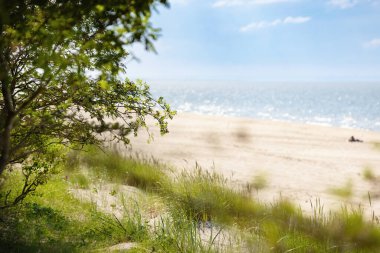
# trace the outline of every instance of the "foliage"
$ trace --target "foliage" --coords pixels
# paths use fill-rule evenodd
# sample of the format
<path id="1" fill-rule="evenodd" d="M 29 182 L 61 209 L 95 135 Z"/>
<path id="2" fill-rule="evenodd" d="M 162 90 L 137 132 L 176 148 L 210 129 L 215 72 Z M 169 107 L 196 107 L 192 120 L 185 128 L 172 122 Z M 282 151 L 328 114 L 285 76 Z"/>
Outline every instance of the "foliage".
<path id="1" fill-rule="evenodd" d="M 47 155 L 43 156 L 39 155 L 33 157 L 28 164 L 26 164 L 19 169 L 15 169 L 14 171 L 8 171 L 3 175 L 2 180 L 3 181 L 0 185 L 3 191 L 0 191 L 0 210 L 11 206 L 15 205 L 20 202 L 29 194 L 35 192 L 36 188 L 40 185 L 45 184 L 52 175 L 58 173 L 56 168 L 57 162 L 52 162 L 51 158 Z M 54 160 L 55 161 L 59 160 L 56 157 Z M 9 185 L 14 186 L 9 188 Z M 18 180 L 14 181 L 16 177 Z"/>
<path id="2" fill-rule="evenodd" d="M 129 134 L 137 134 L 138 129 L 146 126 L 146 117 L 152 117 L 158 124 L 162 134 L 167 132 L 167 120 L 174 114 L 162 98 L 153 98 L 147 84 L 142 81 L 131 82 L 126 76 L 125 59 L 130 55 L 126 46 L 136 43 L 142 43 L 147 50 L 154 50 L 152 42 L 158 38 L 159 29 L 154 28 L 150 22 L 151 13 L 159 4 L 168 5 L 166 0 L 150 0 L 132 1 L 114 0 L 110 1 L 90 0 L 77 1 L 73 0 L 18 0 L 10 1 L 0 0 L 0 81 L 1 85 L 0 100 L 0 175 L 13 165 L 31 166 L 34 157 L 42 158 L 47 163 L 56 161 L 43 158 L 49 152 L 49 148 L 54 145 L 80 148 L 86 144 L 100 145 L 106 138 L 129 144 Z"/>

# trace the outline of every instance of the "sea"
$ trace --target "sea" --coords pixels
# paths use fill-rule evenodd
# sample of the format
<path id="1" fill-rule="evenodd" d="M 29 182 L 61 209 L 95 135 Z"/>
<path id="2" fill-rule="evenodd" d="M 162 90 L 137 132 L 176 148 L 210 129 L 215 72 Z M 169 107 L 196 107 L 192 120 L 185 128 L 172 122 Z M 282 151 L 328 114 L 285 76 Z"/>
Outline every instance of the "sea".
<path id="1" fill-rule="evenodd" d="M 308 124 L 363 129 L 374 131 L 380 131 L 380 83 L 325 83 L 299 82 L 295 83 L 285 82 L 268 83 L 223 81 L 160 81 L 151 86 L 153 96 L 163 96 L 173 109 L 179 112 L 189 112 L 208 115 L 220 115 L 246 117 L 257 119 L 276 120 L 294 122 L 300 122 Z"/>

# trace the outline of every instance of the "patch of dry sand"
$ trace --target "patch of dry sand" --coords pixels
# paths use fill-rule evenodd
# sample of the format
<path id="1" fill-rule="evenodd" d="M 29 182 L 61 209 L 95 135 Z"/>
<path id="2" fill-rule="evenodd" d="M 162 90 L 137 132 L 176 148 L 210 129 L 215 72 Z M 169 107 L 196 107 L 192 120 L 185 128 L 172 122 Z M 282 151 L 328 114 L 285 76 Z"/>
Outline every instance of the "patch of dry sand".
<path id="1" fill-rule="evenodd" d="M 380 192 L 380 185 L 366 181 L 363 177 L 364 167 L 370 167 L 374 174 L 380 176 L 380 150 L 375 149 L 373 143 L 380 142 L 380 133 L 354 129 L 347 129 L 291 123 L 219 116 L 204 116 L 192 114 L 179 114 L 169 124 L 170 133 L 164 136 L 160 136 L 157 127 L 151 127 L 155 137 L 153 143 L 147 144 L 148 135 L 142 131 L 138 137 L 131 140 L 133 151 L 142 153 L 148 156 L 153 156 L 180 169 L 193 169 L 196 162 L 206 169 L 213 168 L 238 184 L 244 184 L 252 181 L 255 175 L 262 174 L 266 175 L 269 184 L 266 190 L 259 191 L 258 197 L 263 200 L 273 200 L 281 196 L 286 197 L 298 204 L 306 211 L 310 211 L 310 202 L 315 202 L 318 198 L 326 209 L 339 209 L 342 204 L 342 199 L 331 194 L 329 189 L 343 187 L 350 181 L 352 185 L 353 195 L 346 203 L 356 206 L 360 205 L 370 212 L 374 210 L 376 215 L 380 215 L 380 200 L 376 197 Z M 364 143 L 351 143 L 347 140 L 352 136 L 364 140 Z M 372 196 L 372 207 L 369 206 L 368 191 Z"/>

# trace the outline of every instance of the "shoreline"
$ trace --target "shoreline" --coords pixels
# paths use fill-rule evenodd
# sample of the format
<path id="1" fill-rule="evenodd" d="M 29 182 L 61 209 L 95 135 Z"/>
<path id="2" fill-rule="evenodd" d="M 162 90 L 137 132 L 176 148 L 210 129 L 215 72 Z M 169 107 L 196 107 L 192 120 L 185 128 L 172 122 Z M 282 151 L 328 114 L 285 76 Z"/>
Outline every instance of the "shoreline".
<path id="1" fill-rule="evenodd" d="M 335 128 L 353 130 L 366 131 L 371 132 L 380 133 L 380 128 L 379 130 L 375 130 L 366 128 L 354 127 L 350 126 L 336 125 L 328 123 L 320 122 L 316 122 L 296 120 L 279 119 L 273 118 L 264 118 L 249 116 L 232 115 L 224 114 L 216 114 L 197 112 L 193 112 L 179 111 L 178 114 L 181 115 L 192 115 L 197 116 L 216 117 L 237 118 L 248 120 L 259 121 L 277 122 L 282 123 L 287 123 L 300 125 L 301 124 L 305 125 Z"/>
<path id="2" fill-rule="evenodd" d="M 344 204 L 363 207 L 368 212 L 380 215 L 380 191 L 377 180 L 368 180 L 364 178 L 365 170 L 370 170 L 376 177 L 380 176 L 380 150 L 376 150 L 374 143 L 380 143 L 380 133 L 366 130 L 340 128 L 279 121 L 263 120 L 225 116 L 214 116 L 185 113 L 179 113 L 169 124 L 170 133 L 161 137 L 157 128 L 151 125 L 150 129 L 154 135 L 154 141 L 147 143 L 148 135 L 144 132 L 140 132 L 138 138 L 131 138 L 132 151 L 140 153 L 146 156 L 151 156 L 178 169 L 194 169 L 196 162 L 204 169 L 215 170 L 239 185 L 250 183 L 258 176 L 264 177 L 268 183 L 266 188 L 253 195 L 263 201 L 270 201 L 281 196 L 287 198 L 298 205 L 307 212 L 311 204 L 319 201 L 326 210 L 337 210 Z M 352 191 L 349 197 L 344 199 L 331 192 Z M 365 141 L 363 143 L 351 143 L 347 140 L 352 136 Z M 370 207 L 367 193 L 371 194 L 372 202 Z"/>

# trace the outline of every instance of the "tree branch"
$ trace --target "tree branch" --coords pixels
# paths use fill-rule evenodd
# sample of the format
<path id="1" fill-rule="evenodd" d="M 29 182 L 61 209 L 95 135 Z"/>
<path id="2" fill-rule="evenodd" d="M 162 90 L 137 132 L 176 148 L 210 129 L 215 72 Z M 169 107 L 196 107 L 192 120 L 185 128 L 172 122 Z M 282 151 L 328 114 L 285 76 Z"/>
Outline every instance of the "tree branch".
<path id="1" fill-rule="evenodd" d="M 36 97 L 42 93 L 45 88 L 43 86 L 39 86 L 37 90 L 32 93 L 27 100 L 22 103 L 20 107 L 19 107 L 15 113 L 16 115 L 18 114 L 26 108 Z"/>

